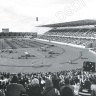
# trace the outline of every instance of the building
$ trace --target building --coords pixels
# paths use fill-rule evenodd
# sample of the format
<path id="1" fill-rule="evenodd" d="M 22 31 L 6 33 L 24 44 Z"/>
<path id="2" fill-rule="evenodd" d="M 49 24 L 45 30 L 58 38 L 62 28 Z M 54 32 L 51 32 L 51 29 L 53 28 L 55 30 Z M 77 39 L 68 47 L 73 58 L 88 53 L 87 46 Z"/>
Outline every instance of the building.
<path id="1" fill-rule="evenodd" d="M 2 32 L 6 33 L 9 32 L 9 28 L 2 28 Z"/>

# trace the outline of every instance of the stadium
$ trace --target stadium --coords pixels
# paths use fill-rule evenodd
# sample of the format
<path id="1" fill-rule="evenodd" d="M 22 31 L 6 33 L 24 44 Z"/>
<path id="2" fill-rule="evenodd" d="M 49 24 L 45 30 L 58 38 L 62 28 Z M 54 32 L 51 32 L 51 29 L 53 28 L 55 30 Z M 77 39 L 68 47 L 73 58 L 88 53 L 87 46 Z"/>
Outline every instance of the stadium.
<path id="1" fill-rule="evenodd" d="M 38 77 L 41 73 L 43 75 L 40 77 L 47 76 L 45 77 L 52 75 L 52 73 L 56 73 L 54 75 L 59 76 L 66 74 L 65 76 L 67 77 L 67 73 L 66 72 L 73 75 L 74 72 L 75 70 L 77 75 L 76 76 L 80 74 L 82 75 L 83 70 L 84 72 L 84 68 L 83 66 L 84 62 L 89 62 L 90 67 L 91 66 L 88 71 L 92 75 L 96 70 L 95 71 L 95 66 L 93 68 L 92 61 L 95 65 L 96 60 L 96 21 L 94 20 L 78 20 L 80 21 L 76 21 L 61 23 L 53 24 L 37 26 L 37 27 L 41 27 L 43 28 L 47 27 L 52 28 L 49 30 L 41 35 L 35 34 L 37 33 L 19 32 L 20 33 L 14 32 L 6 32 L 6 28 L 5 31 L 3 28 L 3 32 L 0 33 L 0 71 L 3 72 L 8 75 L 8 73 L 13 74 L 13 73 L 16 74 L 20 73 L 22 77 L 23 76 L 26 76 L 23 74 L 26 74 L 29 78 L 29 72 L 34 78 L 34 76 L 40 78 Z M 86 75 L 85 72 L 84 75 Z M 73 78 L 75 76 L 74 74 Z M 73 73 L 69 73 L 72 72 L 73 72 Z M 68 76 L 71 78 L 69 75 Z M 33 76 L 32 74 L 33 72 Z"/>
<path id="2" fill-rule="evenodd" d="M 88 20 L 82 20 L 80 21 L 76 21 L 64 23 L 56 24 L 45 25 L 39 26 L 37 27 L 43 27 L 43 28 L 47 27 L 51 27 L 51 30 L 50 30 L 46 32 L 42 35 L 34 36 L 37 34 L 27 33 L 19 33 L 13 32 L 15 33 L 9 32 L 1 32 L 0 37 L 1 37 L 0 42 L 0 50 L 1 48 L 0 55 L 0 61 L 1 71 L 8 72 L 55 72 L 65 70 L 69 70 L 81 68 L 82 70 L 83 62 L 86 61 L 96 62 L 95 57 L 96 59 L 95 52 L 95 45 L 96 47 L 95 40 L 95 34 L 96 26 L 95 28 L 96 21 Z"/>

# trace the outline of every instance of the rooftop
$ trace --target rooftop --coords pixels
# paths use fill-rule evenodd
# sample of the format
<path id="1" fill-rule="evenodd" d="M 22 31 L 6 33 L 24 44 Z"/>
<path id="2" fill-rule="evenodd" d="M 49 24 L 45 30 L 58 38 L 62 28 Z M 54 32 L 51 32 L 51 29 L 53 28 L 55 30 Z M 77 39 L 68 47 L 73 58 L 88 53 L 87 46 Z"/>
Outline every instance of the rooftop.
<path id="1" fill-rule="evenodd" d="M 81 20 L 68 22 L 60 23 L 52 24 L 37 26 L 40 27 L 66 27 L 77 26 L 90 25 L 96 25 L 96 20 L 93 20 L 87 19 L 85 20 Z"/>

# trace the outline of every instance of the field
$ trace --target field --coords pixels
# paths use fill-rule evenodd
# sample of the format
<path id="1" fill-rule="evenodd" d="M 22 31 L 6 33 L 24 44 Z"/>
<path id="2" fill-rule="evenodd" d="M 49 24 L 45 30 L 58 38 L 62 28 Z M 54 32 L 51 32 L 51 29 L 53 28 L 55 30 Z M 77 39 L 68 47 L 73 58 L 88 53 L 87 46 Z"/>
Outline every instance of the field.
<path id="1" fill-rule="evenodd" d="M 50 42 L 43 41 L 31 39 L 26 39 L 22 38 L 24 39 L 0 39 L 0 71 L 3 72 L 13 72 L 11 73 L 22 72 L 55 72 L 65 70 L 69 70 L 73 69 L 82 68 L 84 60 L 85 61 L 91 61 L 96 62 L 96 56 L 94 54 L 90 53 L 88 49 L 80 48 L 75 48 L 67 45 L 63 45 Z"/>

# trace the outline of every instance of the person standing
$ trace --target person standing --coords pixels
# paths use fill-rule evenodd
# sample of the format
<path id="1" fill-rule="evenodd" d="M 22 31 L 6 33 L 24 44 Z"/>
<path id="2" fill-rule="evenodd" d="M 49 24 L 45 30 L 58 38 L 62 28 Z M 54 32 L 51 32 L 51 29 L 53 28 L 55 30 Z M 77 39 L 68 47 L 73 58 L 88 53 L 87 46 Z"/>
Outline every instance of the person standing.
<path id="1" fill-rule="evenodd" d="M 74 93 L 74 88 L 71 84 L 70 86 L 70 82 L 68 78 L 66 78 L 65 81 L 65 85 L 60 88 L 60 95 L 63 96 L 75 96 Z"/>
<path id="2" fill-rule="evenodd" d="M 53 83 L 51 79 L 46 78 L 45 83 L 45 87 L 42 94 L 44 95 L 42 96 L 60 96 L 60 92 L 55 88 L 53 87 Z"/>
<path id="3" fill-rule="evenodd" d="M 42 96 L 41 93 L 41 91 L 39 81 L 37 78 L 33 78 L 30 85 L 29 86 L 27 91 L 28 95 L 29 96 Z"/>
<path id="4" fill-rule="evenodd" d="M 26 90 L 22 84 L 18 84 L 18 80 L 17 76 L 13 76 L 11 83 L 8 85 L 6 91 L 5 96 L 22 96 L 22 94 L 26 94 Z"/>

